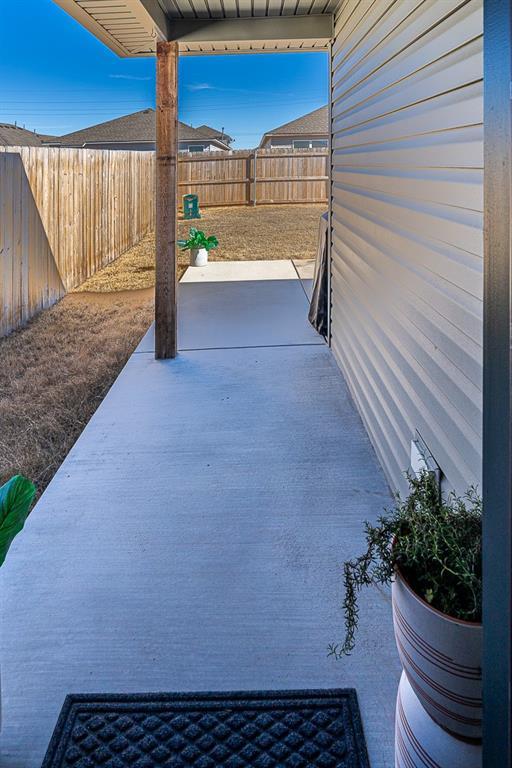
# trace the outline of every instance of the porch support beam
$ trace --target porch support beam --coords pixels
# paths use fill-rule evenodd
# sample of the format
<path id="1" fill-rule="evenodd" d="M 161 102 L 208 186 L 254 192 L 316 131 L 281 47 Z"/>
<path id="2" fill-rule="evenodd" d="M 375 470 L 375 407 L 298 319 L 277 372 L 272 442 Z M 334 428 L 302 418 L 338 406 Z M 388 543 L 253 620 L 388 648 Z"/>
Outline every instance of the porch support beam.
<path id="1" fill-rule="evenodd" d="M 186 43 L 222 43 L 287 40 L 307 40 L 330 39 L 333 34 L 333 14 L 319 14 L 317 15 L 266 17 L 229 18 L 217 19 L 208 18 L 194 19 L 169 19 L 167 34 L 168 39 Z"/>
<path id="2" fill-rule="evenodd" d="M 510 2 L 502 0 L 484 0 L 484 278 L 483 489 L 484 512 L 483 525 L 483 630 L 484 636 L 483 675 L 484 693 L 483 768 L 512 768 L 512 641 L 512 410 L 511 317 L 512 256 L 511 217 L 512 195 L 511 41 L 512 15 Z"/>
<path id="3" fill-rule="evenodd" d="M 155 299 L 155 358 L 160 359 L 175 358 L 177 353 L 177 272 L 176 239 L 178 131 L 177 96 L 178 68 L 178 44 L 174 42 L 157 42 L 156 104 L 156 276 Z"/>

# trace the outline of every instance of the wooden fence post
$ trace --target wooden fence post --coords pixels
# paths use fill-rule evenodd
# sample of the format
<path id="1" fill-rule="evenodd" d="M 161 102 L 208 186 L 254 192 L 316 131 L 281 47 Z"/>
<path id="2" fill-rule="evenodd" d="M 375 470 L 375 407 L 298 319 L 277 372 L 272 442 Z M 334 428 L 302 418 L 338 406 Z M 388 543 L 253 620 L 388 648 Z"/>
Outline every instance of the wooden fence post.
<path id="1" fill-rule="evenodd" d="M 252 156 L 249 150 L 246 159 L 245 167 L 246 185 L 246 191 L 245 193 L 246 197 L 245 204 L 250 205 L 252 201 Z"/>
<path id="2" fill-rule="evenodd" d="M 253 164 L 254 162 L 253 185 L 253 198 L 252 203 L 255 207 L 257 203 L 257 148 L 254 151 Z"/>
<path id="3" fill-rule="evenodd" d="M 177 178 L 178 140 L 177 97 L 178 63 L 178 42 L 157 42 L 156 114 L 156 183 L 155 187 L 156 203 L 156 276 L 155 299 L 155 358 L 160 359 L 175 358 L 177 353 L 177 280 L 176 235 Z"/>

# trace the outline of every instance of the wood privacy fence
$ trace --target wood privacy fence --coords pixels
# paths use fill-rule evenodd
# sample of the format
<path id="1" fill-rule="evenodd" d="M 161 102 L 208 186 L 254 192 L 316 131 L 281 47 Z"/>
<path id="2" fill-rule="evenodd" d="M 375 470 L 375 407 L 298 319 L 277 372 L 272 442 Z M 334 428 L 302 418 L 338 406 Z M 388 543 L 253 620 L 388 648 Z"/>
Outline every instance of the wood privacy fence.
<path id="1" fill-rule="evenodd" d="M 0 322 L 0 336 L 16 328 L 40 310 L 50 305 L 70 289 L 78 285 L 133 245 L 154 227 L 154 154 L 145 152 L 27 147 L 0 147 L 0 299 L 2 303 Z"/>
<path id="2" fill-rule="evenodd" d="M 180 196 L 191 192 L 199 195 L 200 206 L 326 202 L 328 198 L 328 150 L 301 150 L 259 149 L 247 151 L 236 151 L 228 153 L 216 152 L 180 155 L 178 186 Z"/>
<path id="3" fill-rule="evenodd" d="M 39 310 L 49 306 L 61 297 L 65 291 L 38 209 L 33 199 L 31 190 L 20 155 L 15 153 L 0 153 L 0 299 L 2 303 L 0 318 L 0 336 L 20 326 Z"/>
<path id="4" fill-rule="evenodd" d="M 78 285 L 140 240 L 146 233 L 154 228 L 154 152 L 27 147 L 0 147 L 0 299 L 2 303 L 0 319 L 0 336 L 19 326 L 40 310 L 51 305 L 68 290 Z M 180 196 L 187 193 L 198 194 L 201 206 L 312 202 L 326 202 L 328 189 L 328 155 L 326 150 L 253 150 L 226 153 L 216 152 L 179 156 L 178 188 Z"/>

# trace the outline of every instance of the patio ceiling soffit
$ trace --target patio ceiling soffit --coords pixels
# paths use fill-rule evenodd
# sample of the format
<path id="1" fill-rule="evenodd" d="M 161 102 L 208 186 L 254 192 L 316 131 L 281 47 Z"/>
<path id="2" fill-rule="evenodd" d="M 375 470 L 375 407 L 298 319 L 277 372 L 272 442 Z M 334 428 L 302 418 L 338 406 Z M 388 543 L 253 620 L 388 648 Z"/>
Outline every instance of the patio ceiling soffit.
<path id="1" fill-rule="evenodd" d="M 333 15 L 329 12 L 294 15 L 254 16 L 219 18 L 177 18 L 166 13 L 158 0 L 53 0 L 117 54 L 123 57 L 155 56 L 157 40 L 179 41 L 181 55 L 198 55 L 208 53 L 225 53 L 326 50 L 332 36 Z"/>

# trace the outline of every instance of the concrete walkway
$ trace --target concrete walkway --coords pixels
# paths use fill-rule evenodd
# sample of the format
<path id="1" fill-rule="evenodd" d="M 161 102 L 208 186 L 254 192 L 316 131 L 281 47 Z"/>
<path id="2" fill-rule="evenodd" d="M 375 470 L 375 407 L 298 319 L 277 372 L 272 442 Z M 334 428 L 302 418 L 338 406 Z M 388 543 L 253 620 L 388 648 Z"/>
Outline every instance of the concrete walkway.
<path id="1" fill-rule="evenodd" d="M 341 636 L 341 563 L 362 549 L 362 521 L 375 518 L 390 500 L 386 484 L 360 420 L 328 348 L 306 323 L 307 299 L 296 271 L 283 276 L 275 265 L 270 280 L 251 266 L 252 274 L 233 274 L 208 282 L 208 270 L 199 283 L 188 279 L 180 288 L 182 352 L 176 361 L 154 361 L 150 332 L 134 354 L 48 488 L 12 548 L 1 572 L 2 620 L 1 652 L 3 711 L 0 757 L 2 768 L 39 768 L 64 697 L 68 692 L 214 690 L 353 686 L 357 689 L 373 768 L 392 768 L 393 716 L 398 667 L 392 635 L 389 595 L 374 590 L 363 597 L 358 648 L 352 656 L 338 663 L 327 657 L 327 644 Z"/>

